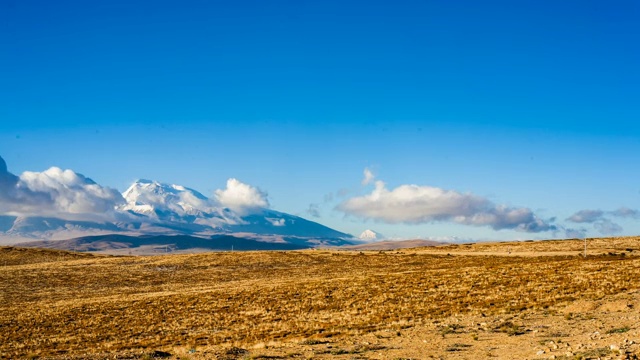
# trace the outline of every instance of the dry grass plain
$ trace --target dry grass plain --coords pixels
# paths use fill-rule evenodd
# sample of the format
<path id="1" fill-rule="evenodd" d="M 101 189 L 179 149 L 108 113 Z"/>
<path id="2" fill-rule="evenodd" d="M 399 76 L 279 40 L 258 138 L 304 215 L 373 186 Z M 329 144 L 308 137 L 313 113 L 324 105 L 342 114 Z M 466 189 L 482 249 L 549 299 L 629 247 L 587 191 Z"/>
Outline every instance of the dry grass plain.
<path id="1" fill-rule="evenodd" d="M 638 358 L 640 337 L 640 237 L 589 239 L 589 257 L 583 259 L 581 240 L 460 245 L 381 252 L 317 250 L 277 252 L 228 252 L 138 257 L 111 257 L 40 249 L 0 248 L 0 358 L 105 359 L 149 359 L 162 356 L 173 359 L 439 359 L 550 359 Z"/>

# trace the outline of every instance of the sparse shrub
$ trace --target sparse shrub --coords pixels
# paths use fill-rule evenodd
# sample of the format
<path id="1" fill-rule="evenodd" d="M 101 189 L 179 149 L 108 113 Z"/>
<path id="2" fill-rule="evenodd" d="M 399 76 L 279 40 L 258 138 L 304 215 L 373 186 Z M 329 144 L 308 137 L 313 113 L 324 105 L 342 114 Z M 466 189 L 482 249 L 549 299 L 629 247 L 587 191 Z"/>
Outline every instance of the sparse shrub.
<path id="1" fill-rule="evenodd" d="M 445 350 L 449 352 L 453 352 L 462 351 L 466 349 L 467 348 L 471 347 L 472 346 L 468 344 L 458 343 L 454 343 L 446 348 Z"/>
<path id="2" fill-rule="evenodd" d="M 331 355 L 338 355 L 349 354 L 350 352 L 344 349 L 336 348 L 338 349 L 332 349 L 330 352 Z"/>
<path id="3" fill-rule="evenodd" d="M 513 336 L 525 334 L 524 327 L 515 324 L 510 321 L 506 321 L 498 326 L 499 327 L 494 328 L 494 332 L 500 332 L 505 333 L 510 336 Z"/>
<path id="4" fill-rule="evenodd" d="M 325 340 L 313 339 L 306 339 L 299 343 L 303 345 L 314 345 L 325 344 L 329 342 Z"/>
<path id="5" fill-rule="evenodd" d="M 612 352 L 610 348 L 608 347 L 602 347 L 604 348 L 599 348 L 586 351 L 575 354 L 575 358 L 580 359 L 594 359 L 604 357 L 608 355 Z"/>
<path id="6" fill-rule="evenodd" d="M 628 332 L 630 329 L 630 328 L 625 326 L 625 327 L 611 329 L 606 332 L 607 334 L 624 333 Z"/>
<path id="7" fill-rule="evenodd" d="M 464 329 L 464 326 L 459 324 L 451 324 L 440 328 L 439 332 L 443 337 L 448 334 L 453 334 L 461 332 L 462 329 Z"/>

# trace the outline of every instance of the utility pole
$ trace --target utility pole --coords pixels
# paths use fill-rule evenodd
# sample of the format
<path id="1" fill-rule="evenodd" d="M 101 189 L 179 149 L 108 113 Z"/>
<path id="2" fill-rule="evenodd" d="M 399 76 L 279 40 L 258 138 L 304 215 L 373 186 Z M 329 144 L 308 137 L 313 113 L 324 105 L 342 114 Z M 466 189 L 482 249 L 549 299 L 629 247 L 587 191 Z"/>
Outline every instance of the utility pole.
<path id="1" fill-rule="evenodd" d="M 584 241 L 584 258 L 588 257 L 587 256 L 587 239 L 585 236 Z"/>

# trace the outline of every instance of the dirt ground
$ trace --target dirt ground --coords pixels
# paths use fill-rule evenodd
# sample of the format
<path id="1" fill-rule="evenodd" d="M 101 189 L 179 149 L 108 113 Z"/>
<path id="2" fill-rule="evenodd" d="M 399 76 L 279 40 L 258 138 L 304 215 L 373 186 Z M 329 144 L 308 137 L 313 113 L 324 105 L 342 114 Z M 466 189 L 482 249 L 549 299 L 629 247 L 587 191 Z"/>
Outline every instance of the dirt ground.
<path id="1" fill-rule="evenodd" d="M 589 239 L 587 259 L 581 256 L 585 242 L 577 240 L 457 245 L 396 251 L 343 251 L 315 250 L 276 252 L 213 253 L 155 256 L 106 256 L 37 249 L 0 247 L 0 358 L 103 359 L 125 358 L 136 359 L 472 359 L 636 359 L 640 349 L 640 238 Z"/>

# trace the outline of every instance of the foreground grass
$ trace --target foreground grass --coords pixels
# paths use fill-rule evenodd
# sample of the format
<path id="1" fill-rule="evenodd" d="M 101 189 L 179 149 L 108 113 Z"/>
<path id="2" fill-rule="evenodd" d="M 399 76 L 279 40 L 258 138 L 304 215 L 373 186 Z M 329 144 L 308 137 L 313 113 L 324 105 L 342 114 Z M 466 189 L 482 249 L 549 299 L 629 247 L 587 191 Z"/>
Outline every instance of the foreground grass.
<path id="1" fill-rule="evenodd" d="M 0 247 L 0 358 L 88 356 L 92 354 L 123 353 L 152 349 L 196 348 L 219 345 L 245 347 L 271 342 L 306 341 L 310 344 L 382 330 L 396 331 L 453 315 L 485 316 L 551 309 L 579 300 L 594 300 L 637 289 L 640 276 L 640 257 L 615 255 L 596 256 L 586 259 L 576 256 L 458 256 L 449 249 L 450 254 L 422 254 L 418 252 L 377 252 L 367 253 L 318 251 L 217 253 L 144 257 L 98 257 L 40 250 L 25 251 L 16 256 L 16 249 Z M 451 351 L 463 351 L 467 347 L 457 344 Z"/>

